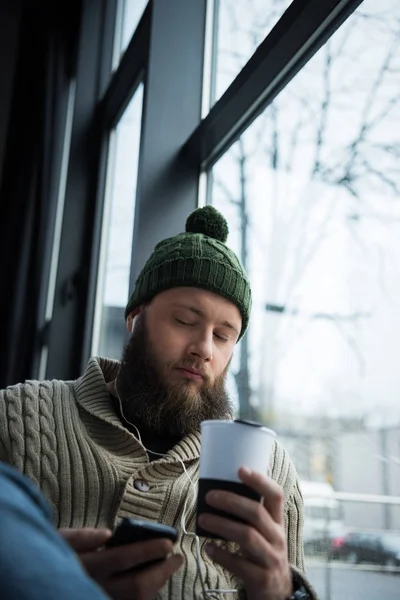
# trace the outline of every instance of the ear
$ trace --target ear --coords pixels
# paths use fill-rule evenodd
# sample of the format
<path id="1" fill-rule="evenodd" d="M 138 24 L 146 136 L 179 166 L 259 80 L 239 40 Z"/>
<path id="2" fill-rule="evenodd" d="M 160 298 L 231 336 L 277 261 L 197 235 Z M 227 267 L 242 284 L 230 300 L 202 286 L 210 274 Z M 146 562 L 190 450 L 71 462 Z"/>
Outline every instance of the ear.
<path id="1" fill-rule="evenodd" d="M 142 306 L 136 308 L 130 313 L 126 319 L 126 326 L 129 333 L 133 332 L 134 321 L 135 319 L 142 310 Z"/>

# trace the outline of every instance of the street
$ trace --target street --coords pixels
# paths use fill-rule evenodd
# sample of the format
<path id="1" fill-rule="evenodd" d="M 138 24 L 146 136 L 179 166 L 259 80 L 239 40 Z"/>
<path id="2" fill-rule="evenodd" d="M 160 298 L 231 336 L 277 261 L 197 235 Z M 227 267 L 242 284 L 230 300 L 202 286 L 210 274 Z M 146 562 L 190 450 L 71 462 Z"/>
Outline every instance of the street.
<path id="1" fill-rule="evenodd" d="M 348 566 L 333 563 L 330 572 L 331 585 L 330 586 L 330 596 L 326 592 L 326 569 L 324 563 L 313 562 L 307 563 L 306 568 L 308 578 L 317 591 L 319 600 L 377 600 L 381 598 L 385 600 L 398 600 L 400 596 L 400 573 L 396 573 L 375 571 L 364 567 L 357 567 L 349 568 Z"/>

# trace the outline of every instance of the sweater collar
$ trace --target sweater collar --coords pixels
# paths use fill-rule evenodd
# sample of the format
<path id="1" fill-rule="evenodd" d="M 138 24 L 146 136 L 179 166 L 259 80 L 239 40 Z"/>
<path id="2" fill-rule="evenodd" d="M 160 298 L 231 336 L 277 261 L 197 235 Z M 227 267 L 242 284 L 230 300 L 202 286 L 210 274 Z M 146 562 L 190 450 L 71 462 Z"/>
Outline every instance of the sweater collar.
<path id="1" fill-rule="evenodd" d="M 107 386 L 107 384 L 116 378 L 120 365 L 119 361 L 97 357 L 93 357 L 89 361 L 83 375 L 73 383 L 77 401 L 82 408 L 93 416 L 123 430 L 127 435 L 135 437 L 124 427 L 114 409 Z M 191 461 L 199 458 L 200 454 L 200 431 L 186 436 L 168 452 L 167 460 L 178 461 Z"/>

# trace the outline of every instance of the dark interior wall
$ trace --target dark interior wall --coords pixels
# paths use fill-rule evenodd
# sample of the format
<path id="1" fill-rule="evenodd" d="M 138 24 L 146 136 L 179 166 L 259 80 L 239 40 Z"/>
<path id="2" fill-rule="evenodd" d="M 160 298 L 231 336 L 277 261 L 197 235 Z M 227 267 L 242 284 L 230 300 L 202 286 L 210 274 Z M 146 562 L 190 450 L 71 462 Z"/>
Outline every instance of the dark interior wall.
<path id="1" fill-rule="evenodd" d="M 37 334 L 37 319 L 39 298 L 44 269 L 46 241 L 50 224 L 49 219 L 56 197 L 50 191 L 55 188 L 52 179 L 53 163 L 63 139 L 56 139 L 54 123 L 59 120 L 60 107 L 64 101 L 66 88 L 75 68 L 76 45 L 79 33 L 81 4 L 80 0 L 53 3 L 34 0 L 21 0 L 18 13 L 15 0 L 1 1 L 1 10 L 9 15 L 4 21 L 0 18 L 0 31 L 9 24 L 9 30 L 4 39 L 1 35 L 0 58 L 2 67 L 0 73 L 1 105 L 6 111 L 0 111 L 0 140 L 2 175 L 0 182 L 0 256 L 2 271 L 0 302 L 0 387 L 30 378 Z"/>
<path id="2" fill-rule="evenodd" d="M 9 118 L 13 88 L 19 37 L 20 25 L 22 10 L 22 0 L 2 0 L 0 3 L 0 72 L 1 76 L 0 95 L 0 184 L 2 177 L 3 160 L 5 152 L 7 131 Z"/>

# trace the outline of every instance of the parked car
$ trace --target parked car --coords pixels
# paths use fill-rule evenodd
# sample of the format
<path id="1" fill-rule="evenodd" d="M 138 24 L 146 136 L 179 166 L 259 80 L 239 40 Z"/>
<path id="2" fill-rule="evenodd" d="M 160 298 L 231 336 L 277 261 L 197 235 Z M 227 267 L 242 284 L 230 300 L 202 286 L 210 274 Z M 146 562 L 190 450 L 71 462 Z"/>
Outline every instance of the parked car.
<path id="1" fill-rule="evenodd" d="M 343 536 L 339 536 L 332 539 L 330 557 L 335 558 L 354 564 L 363 562 L 394 567 L 400 567 L 400 535 L 391 533 L 350 532 Z"/>

